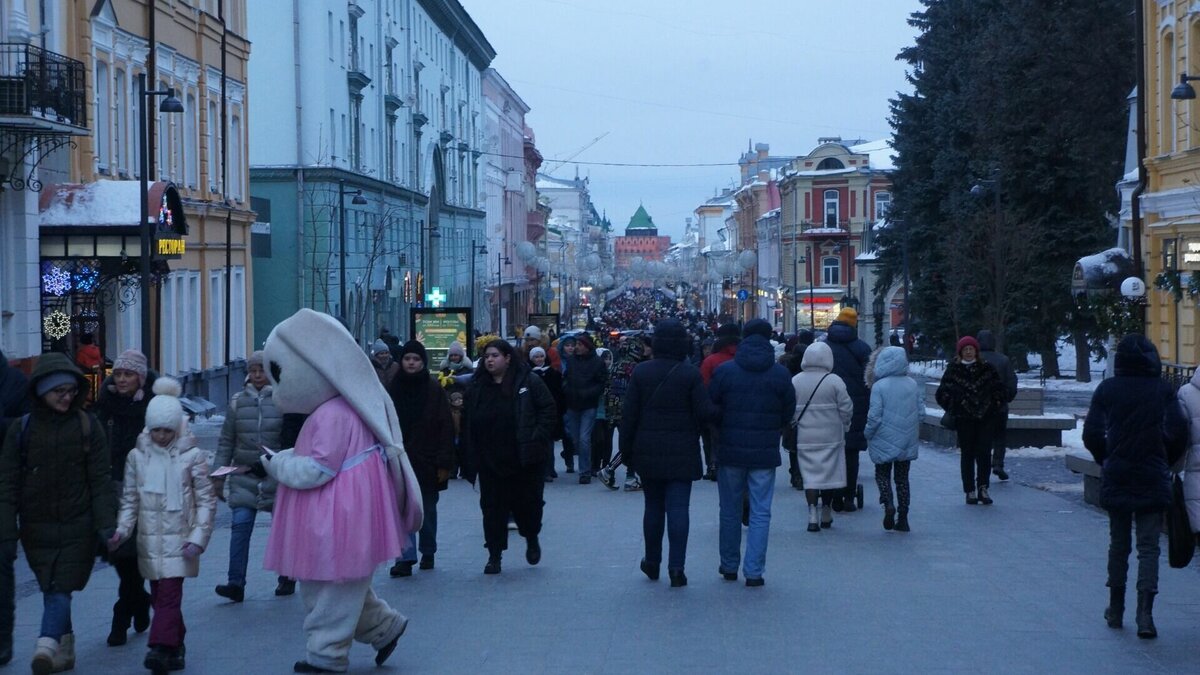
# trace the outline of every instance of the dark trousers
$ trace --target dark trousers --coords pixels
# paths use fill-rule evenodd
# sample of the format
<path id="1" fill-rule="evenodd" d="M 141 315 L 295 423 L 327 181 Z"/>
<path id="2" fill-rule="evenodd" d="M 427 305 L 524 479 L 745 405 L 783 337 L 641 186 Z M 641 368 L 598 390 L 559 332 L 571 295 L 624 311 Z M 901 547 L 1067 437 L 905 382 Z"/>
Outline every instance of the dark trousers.
<path id="1" fill-rule="evenodd" d="M 571 469 L 574 465 L 574 458 L 576 453 L 573 440 L 570 433 L 566 433 L 566 427 L 564 421 L 564 431 L 562 441 L 562 448 L 559 454 L 563 458 L 566 468 Z"/>
<path id="2" fill-rule="evenodd" d="M 14 625 L 15 601 L 15 584 L 14 567 L 17 551 L 17 540 L 5 541 L 0 543 L 0 650 L 11 648 Z"/>
<path id="3" fill-rule="evenodd" d="M 692 482 L 683 480 L 642 479 L 645 504 L 643 522 L 646 561 L 654 566 L 662 563 L 662 542 L 665 528 L 669 544 L 668 570 L 680 571 L 684 569 L 689 528 L 689 510 Z"/>
<path id="4" fill-rule="evenodd" d="M 1128 560 L 1133 544 L 1131 529 L 1136 525 L 1136 542 L 1138 565 L 1136 588 L 1138 592 L 1157 593 L 1158 572 L 1160 549 L 1159 541 L 1163 525 L 1163 513 L 1160 509 L 1146 512 L 1110 511 L 1110 542 L 1108 560 L 1108 587 L 1121 588 L 1127 586 Z"/>
<path id="5" fill-rule="evenodd" d="M 544 468 L 540 463 L 522 467 L 515 475 L 501 476 L 482 466 L 478 476 L 485 545 L 491 554 L 498 554 L 507 548 L 509 514 L 517 524 L 519 534 L 527 538 L 537 536 L 541 531 L 543 511 Z"/>
<path id="6" fill-rule="evenodd" d="M 184 579 L 178 577 L 150 581 L 151 601 L 154 611 L 147 645 L 152 647 L 156 646 L 177 648 L 183 645 L 186 630 L 181 609 L 182 593 Z"/>
<path id="7" fill-rule="evenodd" d="M 911 461 L 897 461 L 875 465 L 875 474 L 876 482 L 880 495 L 880 503 L 889 509 L 893 507 L 892 482 L 893 471 L 895 478 L 895 489 L 900 513 L 907 513 L 910 505 L 910 495 L 909 472 Z"/>
<path id="8" fill-rule="evenodd" d="M 992 468 L 1000 470 L 1004 469 L 1004 463 L 1006 454 L 1008 410 L 993 416 L 994 425 L 992 435 L 992 451 L 991 464 Z"/>
<path id="9" fill-rule="evenodd" d="M 139 570 L 137 556 L 123 556 L 110 563 L 116 571 L 119 577 L 118 599 L 113 608 L 114 618 L 121 619 L 127 625 L 137 613 L 147 611 L 151 603 L 150 597 L 145 590 L 145 581 Z"/>
<path id="10" fill-rule="evenodd" d="M 718 431 L 713 426 L 706 426 L 701 435 L 702 446 L 705 464 L 707 470 L 713 470 L 716 466 L 716 444 Z"/>
<path id="11" fill-rule="evenodd" d="M 614 429 L 608 420 L 597 419 L 593 428 L 592 445 L 591 470 L 593 474 L 598 473 L 601 467 L 612 460 Z"/>
<path id="12" fill-rule="evenodd" d="M 964 493 L 970 493 L 981 487 L 988 487 L 991 464 L 991 439 L 994 422 L 990 417 L 979 420 L 958 417 L 957 440 L 961 451 L 960 469 Z"/>
<path id="13" fill-rule="evenodd" d="M 847 482 L 843 494 L 845 500 L 856 500 L 858 482 L 860 451 L 848 449 L 845 449 L 846 469 L 846 478 Z"/>

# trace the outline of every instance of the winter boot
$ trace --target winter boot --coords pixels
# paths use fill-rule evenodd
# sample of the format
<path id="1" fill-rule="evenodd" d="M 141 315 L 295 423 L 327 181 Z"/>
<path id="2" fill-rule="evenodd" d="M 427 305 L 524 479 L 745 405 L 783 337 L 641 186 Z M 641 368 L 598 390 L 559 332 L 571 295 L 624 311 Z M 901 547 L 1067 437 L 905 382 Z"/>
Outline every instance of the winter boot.
<path id="1" fill-rule="evenodd" d="M 401 560 L 397 560 L 390 570 L 389 575 L 394 578 L 405 577 L 411 577 L 413 573 L 413 562 Z"/>
<path id="2" fill-rule="evenodd" d="M 185 670 L 186 666 L 186 647 L 181 643 L 179 647 L 168 650 L 167 666 L 169 671 Z"/>
<path id="3" fill-rule="evenodd" d="M 169 671 L 169 664 L 170 656 L 166 647 L 156 646 L 151 646 L 144 660 L 143 665 L 145 668 L 155 675 L 166 675 Z"/>
<path id="4" fill-rule="evenodd" d="M 281 576 L 278 579 L 278 583 L 274 593 L 277 596 L 289 596 L 295 594 L 296 584 L 296 580 L 287 577 Z"/>
<path id="5" fill-rule="evenodd" d="M 831 507 L 828 503 L 822 506 L 820 523 L 820 527 L 824 529 L 830 528 L 832 524 L 832 518 Z"/>
<path id="6" fill-rule="evenodd" d="M 489 554 L 489 558 L 485 566 L 483 573 L 486 575 L 491 575 L 500 574 L 502 570 L 501 561 L 502 555 L 498 550 Z"/>
<path id="7" fill-rule="evenodd" d="M 240 603 L 244 601 L 244 587 L 231 584 L 223 584 L 215 587 L 216 594 L 229 600 L 235 603 Z"/>
<path id="8" fill-rule="evenodd" d="M 537 565 L 541 559 L 542 552 L 538 538 L 535 534 L 527 538 L 526 560 L 529 565 Z"/>
<path id="9" fill-rule="evenodd" d="M 140 599 L 133 612 L 133 628 L 138 633 L 142 633 L 149 629 L 151 621 L 151 599 L 149 593 L 142 591 L 139 597 Z"/>
<path id="10" fill-rule="evenodd" d="M 53 664 L 53 672 L 57 673 L 72 670 L 74 669 L 76 660 L 74 646 L 74 637 L 73 633 L 63 634 L 59 642 L 59 647 L 55 655 L 52 660 Z"/>
<path id="11" fill-rule="evenodd" d="M 971 490 L 966 493 L 965 501 L 967 505 L 975 505 L 979 503 L 979 499 L 975 490 Z"/>
<path id="12" fill-rule="evenodd" d="M 896 510 L 889 504 L 885 506 L 885 515 L 883 521 L 883 528 L 889 531 L 893 530 L 895 526 L 895 520 Z"/>
<path id="13" fill-rule="evenodd" d="M 48 637 L 39 637 L 36 643 L 35 651 L 31 663 L 31 667 L 33 675 L 48 675 L 54 671 L 54 661 L 58 651 L 59 645 L 58 641 Z"/>
<path id="14" fill-rule="evenodd" d="M 990 497 L 988 486 L 980 486 L 978 490 L 978 503 L 984 505 L 992 505 L 993 501 Z"/>
<path id="15" fill-rule="evenodd" d="M 127 640 L 127 634 L 132 618 L 124 609 L 122 601 L 118 601 L 113 607 L 113 615 L 110 633 L 107 639 L 108 646 L 120 646 L 126 644 Z"/>
<path id="16" fill-rule="evenodd" d="M 668 571 L 670 582 L 670 587 L 675 588 L 682 587 L 687 585 L 687 579 L 682 569 L 674 570 L 669 568 Z"/>
<path id="17" fill-rule="evenodd" d="M 808 506 L 809 514 L 809 519 L 807 529 L 808 532 L 820 532 L 819 517 L 818 509 L 817 505 L 813 504 Z"/>
<path id="18" fill-rule="evenodd" d="M 908 520 L 908 514 L 906 509 L 899 510 L 897 520 L 895 526 L 895 531 L 902 532 L 909 532 L 910 528 Z"/>
<path id="19" fill-rule="evenodd" d="M 1155 591 L 1138 591 L 1138 601 L 1136 614 L 1137 632 L 1138 637 L 1144 639 L 1153 639 L 1157 637 L 1157 632 L 1153 620 L 1152 613 Z"/>
<path id="20" fill-rule="evenodd" d="M 1110 587 L 1110 599 L 1108 607 L 1104 610 L 1104 617 L 1109 628 L 1122 628 L 1126 588 L 1122 586 L 1120 587 Z"/>

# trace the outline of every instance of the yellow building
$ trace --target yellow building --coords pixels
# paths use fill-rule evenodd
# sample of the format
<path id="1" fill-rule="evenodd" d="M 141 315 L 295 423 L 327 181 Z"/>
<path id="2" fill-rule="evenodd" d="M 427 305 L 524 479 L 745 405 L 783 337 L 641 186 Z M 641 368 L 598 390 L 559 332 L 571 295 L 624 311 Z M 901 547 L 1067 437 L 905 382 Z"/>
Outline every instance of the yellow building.
<path id="1" fill-rule="evenodd" d="M 1180 0 L 1142 0 L 1145 13 L 1146 121 L 1146 165 L 1148 181 L 1140 203 L 1143 217 L 1142 244 L 1148 291 L 1147 336 L 1155 342 L 1164 361 L 1195 365 L 1200 359 L 1200 347 L 1197 343 L 1197 305 L 1200 300 L 1200 99 L 1176 100 L 1171 97 L 1183 74 L 1200 76 L 1200 15 L 1193 2 Z M 1189 292 L 1189 287 L 1196 289 L 1196 296 Z"/>
<path id="2" fill-rule="evenodd" d="M 25 274 L 33 273 L 42 349 L 73 352 L 86 332 L 110 359 L 128 347 L 143 349 L 159 371 L 187 379 L 188 390 L 222 405 L 239 386 L 241 362 L 252 348 L 253 316 L 250 250 L 253 215 L 248 202 L 247 77 L 246 0 L 172 0 L 109 0 L 44 3 L 33 0 L 16 0 L 29 44 L 39 41 L 47 47 L 16 46 L 25 63 L 17 72 L 36 72 L 45 58 L 83 65 L 77 96 L 85 109 L 87 134 L 50 144 L 33 137 L 26 147 L 41 145 L 46 157 L 27 174 L 38 179 L 18 208 L 37 217 L 36 265 L 25 264 Z M 146 75 L 146 90 L 174 93 L 175 112 L 159 110 L 168 95 L 145 96 L 149 223 L 155 232 L 151 293 L 143 296 L 139 282 L 142 129 L 139 123 L 139 77 Z M 151 302 L 153 345 L 142 345 L 141 302 Z M 43 109 L 30 112 L 32 118 L 45 117 Z"/>

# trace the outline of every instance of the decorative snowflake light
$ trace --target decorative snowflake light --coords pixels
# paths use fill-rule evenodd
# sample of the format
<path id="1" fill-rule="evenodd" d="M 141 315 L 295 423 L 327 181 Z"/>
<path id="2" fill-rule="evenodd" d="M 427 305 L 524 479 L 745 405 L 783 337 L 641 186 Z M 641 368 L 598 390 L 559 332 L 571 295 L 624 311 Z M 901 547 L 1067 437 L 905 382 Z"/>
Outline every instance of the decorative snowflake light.
<path id="1" fill-rule="evenodd" d="M 97 311 L 93 309 L 85 309 L 78 312 L 73 319 L 81 326 L 82 332 L 96 334 L 99 330 L 99 315 Z"/>
<path id="2" fill-rule="evenodd" d="M 45 316 L 43 320 L 43 329 L 46 334 L 53 339 L 57 340 L 63 337 L 70 332 L 70 319 L 65 313 L 59 310 L 54 310 Z"/>
<path id="3" fill-rule="evenodd" d="M 56 296 L 63 296 L 68 294 L 71 290 L 71 274 L 67 270 L 52 262 L 43 263 L 42 274 L 42 288 L 45 293 Z"/>
<path id="4" fill-rule="evenodd" d="M 74 288 L 77 292 L 89 294 L 95 293 L 99 286 L 100 276 L 98 268 L 94 263 L 81 261 L 76 272 L 73 276 L 73 282 Z"/>

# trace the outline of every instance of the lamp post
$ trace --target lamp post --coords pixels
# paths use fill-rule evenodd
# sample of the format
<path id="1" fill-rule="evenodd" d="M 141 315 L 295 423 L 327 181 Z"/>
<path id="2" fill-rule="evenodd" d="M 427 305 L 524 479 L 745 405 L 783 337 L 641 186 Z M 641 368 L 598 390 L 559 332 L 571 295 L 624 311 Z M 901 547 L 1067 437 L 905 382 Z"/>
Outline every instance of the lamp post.
<path id="1" fill-rule="evenodd" d="M 511 259 L 503 255 L 503 250 L 497 250 L 497 287 L 496 292 L 497 302 L 496 323 L 498 336 L 503 337 L 502 295 L 502 273 L 503 265 L 512 265 Z"/>
<path id="2" fill-rule="evenodd" d="M 157 365 L 156 354 L 157 350 L 153 349 L 152 312 L 149 294 L 151 283 L 151 256 L 154 237 L 149 219 L 149 208 L 148 197 L 149 183 L 148 179 L 149 169 L 147 112 L 145 103 L 148 97 L 166 96 L 159 106 L 159 111 L 165 113 L 183 113 L 185 108 L 175 96 L 174 87 L 163 90 L 146 90 L 146 73 L 140 73 L 138 77 L 139 130 L 140 152 L 140 216 L 139 227 L 141 243 L 140 269 L 141 305 L 141 339 L 143 352 L 150 364 Z"/>
<path id="3" fill-rule="evenodd" d="M 488 252 L 485 244 L 476 246 L 476 240 L 472 240 L 471 244 L 472 248 L 472 253 L 470 261 L 470 270 L 471 274 L 470 285 L 470 304 L 473 323 L 475 320 L 475 299 L 476 301 L 475 260 L 476 256 L 486 256 Z M 475 326 L 472 326 L 472 332 Z"/>
<path id="4" fill-rule="evenodd" d="M 339 201 L 338 199 L 339 214 L 339 313 L 343 319 L 349 323 L 350 319 L 347 309 L 346 265 L 347 255 L 346 246 L 347 242 L 345 198 L 348 195 L 353 195 L 352 205 L 366 205 L 367 201 L 362 195 L 362 189 L 346 192 L 344 179 L 339 179 L 338 185 Z"/>
<path id="5" fill-rule="evenodd" d="M 426 227 L 424 219 L 417 222 L 420 229 L 421 247 L 420 270 L 416 299 L 420 306 L 424 307 L 424 300 L 425 288 L 428 287 L 428 277 L 426 269 L 426 263 L 427 257 L 425 232 L 429 231 L 429 246 L 432 247 L 432 241 L 436 239 L 440 239 L 441 235 L 437 226 L 433 225 Z"/>

